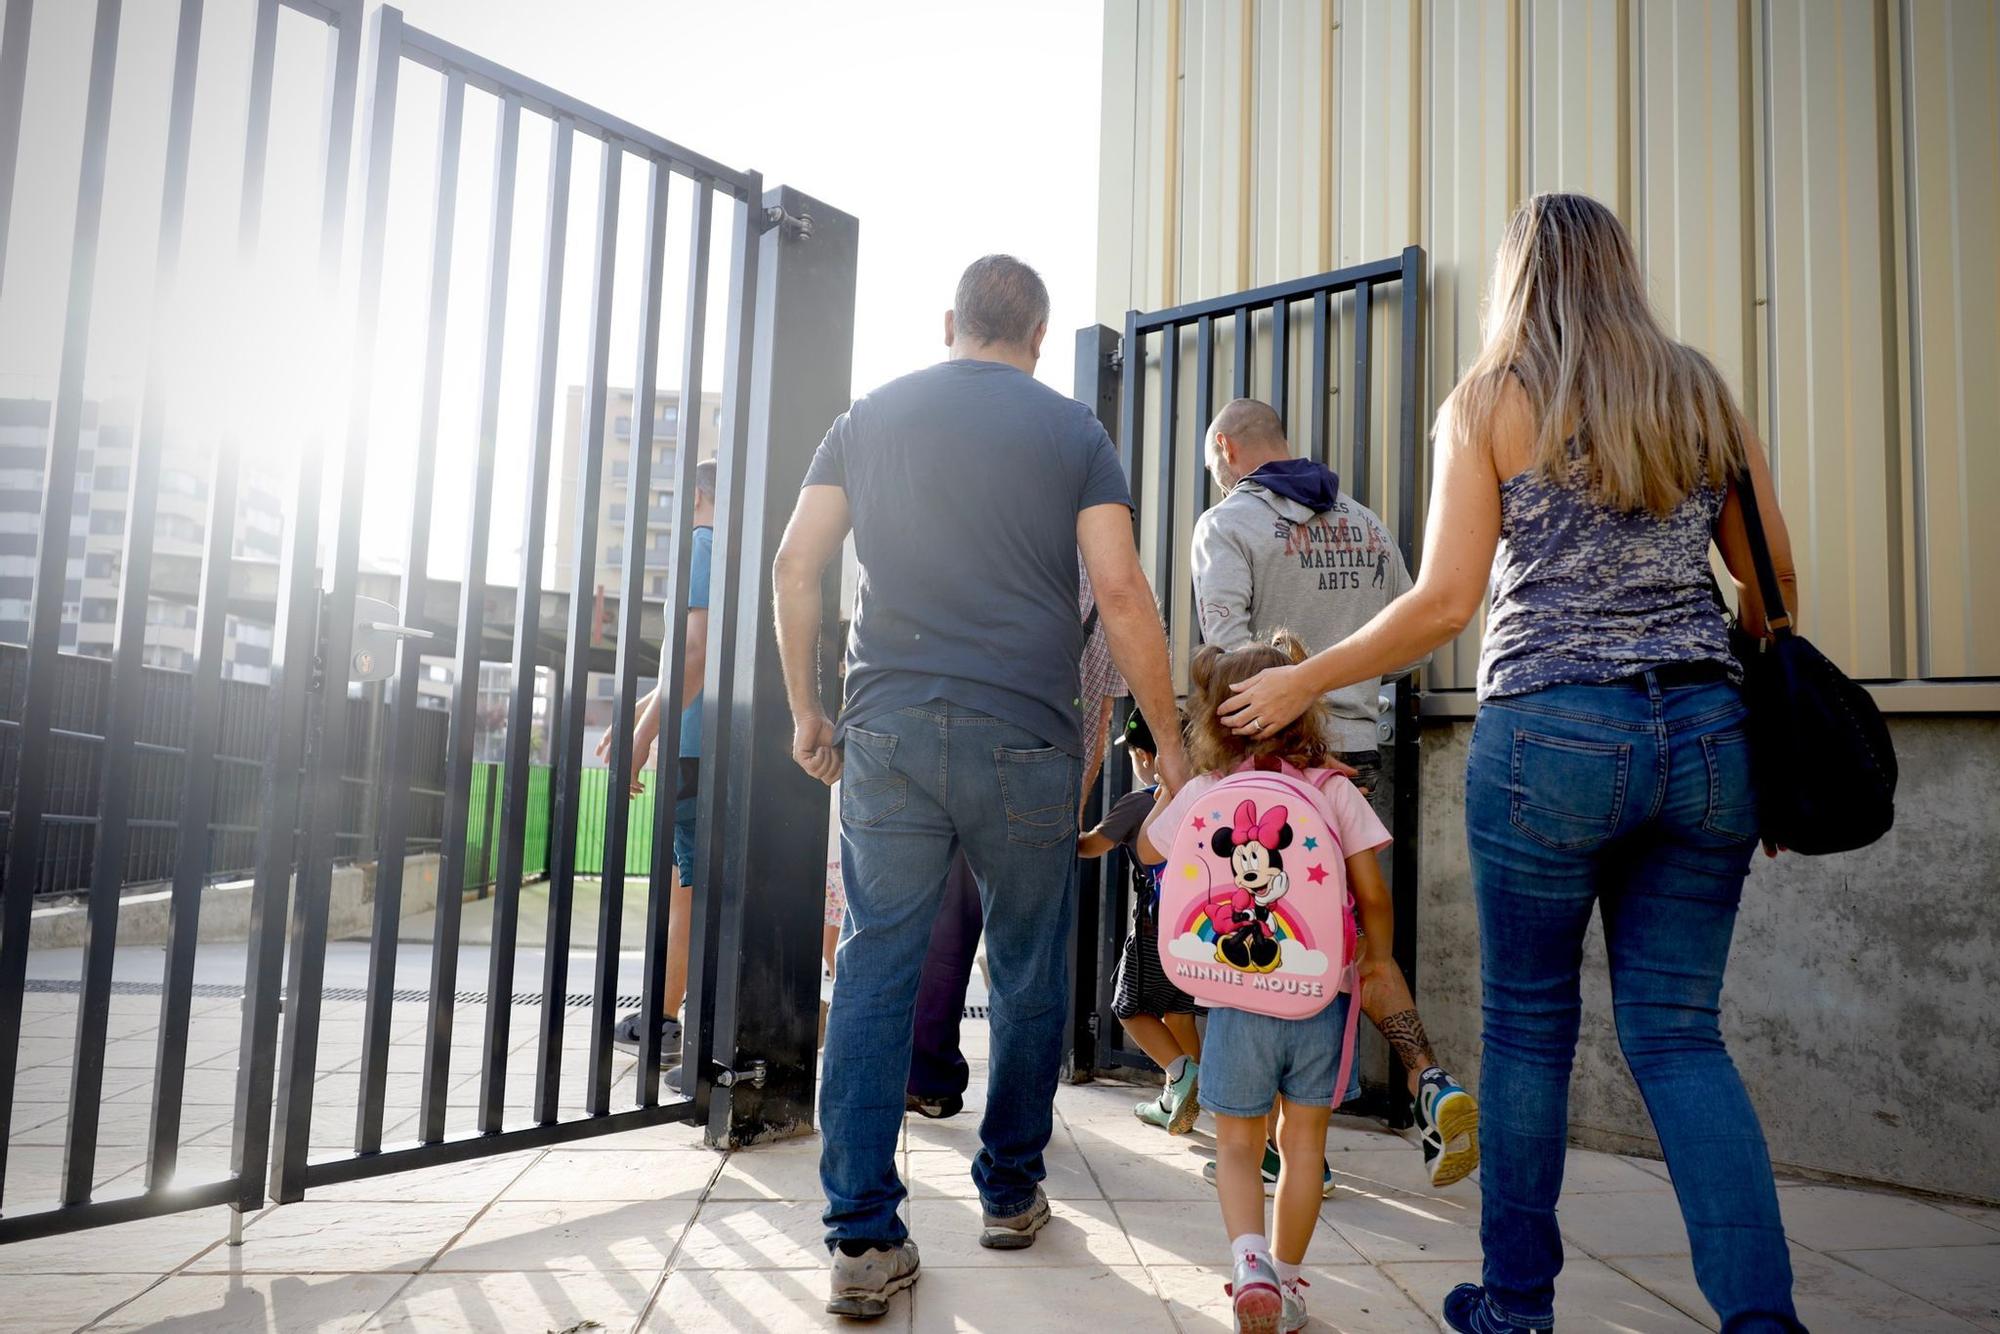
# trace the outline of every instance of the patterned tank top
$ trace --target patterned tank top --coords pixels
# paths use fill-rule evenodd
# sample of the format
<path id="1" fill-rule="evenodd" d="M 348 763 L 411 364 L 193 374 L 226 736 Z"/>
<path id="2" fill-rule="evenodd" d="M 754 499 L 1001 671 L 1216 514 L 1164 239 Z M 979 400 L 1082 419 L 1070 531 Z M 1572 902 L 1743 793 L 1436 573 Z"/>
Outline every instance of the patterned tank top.
<path id="1" fill-rule="evenodd" d="M 1703 485 L 1666 516 L 1613 510 L 1589 497 L 1579 461 L 1560 484 L 1532 469 L 1501 482 L 1502 522 L 1489 588 L 1490 604 L 1478 671 L 1478 698 L 1518 695 L 1558 684 L 1601 684 L 1669 663 L 1718 663 L 1736 680 L 1740 671 L 1729 650 L 1726 625 L 1713 591 L 1707 553 L 1725 492 Z"/>

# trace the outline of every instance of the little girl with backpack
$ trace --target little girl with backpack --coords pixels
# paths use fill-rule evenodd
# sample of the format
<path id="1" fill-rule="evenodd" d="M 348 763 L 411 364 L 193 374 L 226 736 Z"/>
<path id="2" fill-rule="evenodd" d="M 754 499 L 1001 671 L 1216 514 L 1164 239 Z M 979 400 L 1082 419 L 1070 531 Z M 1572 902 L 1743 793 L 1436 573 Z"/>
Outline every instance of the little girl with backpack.
<path id="1" fill-rule="evenodd" d="M 1388 958 L 1393 934 L 1393 907 L 1376 858 L 1390 836 L 1357 788 L 1333 768 L 1320 704 L 1271 737 L 1241 738 L 1216 717 L 1235 683 L 1308 656 L 1302 643 L 1283 630 L 1271 642 L 1227 651 L 1207 645 L 1194 656 L 1189 701 L 1188 759 L 1197 776 L 1152 814 L 1140 836 L 1139 853 L 1146 862 L 1164 862 L 1158 929 L 1161 964 L 1173 983 L 1210 1007 L 1199 1099 L 1216 1123 L 1216 1183 L 1234 1262 L 1231 1291 L 1238 1334 L 1288 1334 L 1307 1325 L 1299 1273 L 1322 1203 L 1322 1158 L 1331 1111 L 1343 1098 L 1352 1068 L 1358 980 L 1371 961 Z M 1273 1234 L 1266 1236 L 1262 1171 L 1268 1111 L 1279 1108 L 1280 1169 Z M 1358 911 L 1363 937 L 1358 946 L 1353 911 Z"/>

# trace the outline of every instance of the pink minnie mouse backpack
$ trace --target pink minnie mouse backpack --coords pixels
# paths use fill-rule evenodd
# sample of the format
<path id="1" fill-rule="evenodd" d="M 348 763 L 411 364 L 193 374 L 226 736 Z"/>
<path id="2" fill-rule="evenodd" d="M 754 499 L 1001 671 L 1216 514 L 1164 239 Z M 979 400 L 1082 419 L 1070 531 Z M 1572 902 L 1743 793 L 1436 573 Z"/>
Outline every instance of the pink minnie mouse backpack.
<path id="1" fill-rule="evenodd" d="M 1327 799 L 1294 767 L 1263 759 L 1238 768 L 1208 790 L 1172 836 L 1168 858 L 1161 872 L 1158 943 L 1161 964 L 1170 981 L 1202 1005 L 1233 1008 L 1289 1019 L 1304 1019 L 1324 1009 L 1343 990 L 1355 990 L 1356 937 L 1342 849 L 1325 813 Z M 1338 1090 L 1347 1088 L 1359 1004 L 1350 1006 Z"/>

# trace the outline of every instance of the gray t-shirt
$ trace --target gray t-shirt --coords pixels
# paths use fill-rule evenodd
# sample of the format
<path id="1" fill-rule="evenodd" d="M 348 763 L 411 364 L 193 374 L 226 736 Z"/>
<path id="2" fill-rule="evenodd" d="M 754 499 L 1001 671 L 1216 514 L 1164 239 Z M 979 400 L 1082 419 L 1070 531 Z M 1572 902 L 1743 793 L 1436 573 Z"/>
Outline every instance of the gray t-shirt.
<path id="1" fill-rule="evenodd" d="M 832 425 L 811 463 L 804 484 L 841 486 L 849 505 L 861 578 L 850 637 L 842 729 L 911 705 L 942 700 L 1008 721 L 1073 754 L 1081 755 L 1078 666 L 1085 636 L 1078 612 L 1077 515 L 1095 505 L 1132 503 L 1110 438 L 1088 409 L 1007 364 L 962 359 L 947 361 L 892 381 L 859 400 Z"/>

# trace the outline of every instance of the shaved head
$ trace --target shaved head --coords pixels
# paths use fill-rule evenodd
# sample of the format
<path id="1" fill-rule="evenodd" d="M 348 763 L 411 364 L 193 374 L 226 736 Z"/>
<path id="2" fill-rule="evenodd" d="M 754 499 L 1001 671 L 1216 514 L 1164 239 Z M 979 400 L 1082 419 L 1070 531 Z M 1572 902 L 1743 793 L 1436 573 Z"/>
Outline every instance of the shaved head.
<path id="1" fill-rule="evenodd" d="M 1233 489 L 1238 481 L 1264 463 L 1290 457 L 1291 451 L 1279 414 L 1270 405 L 1255 399 L 1237 398 L 1225 405 L 1209 425 L 1205 440 L 1206 463 L 1224 492 Z"/>

